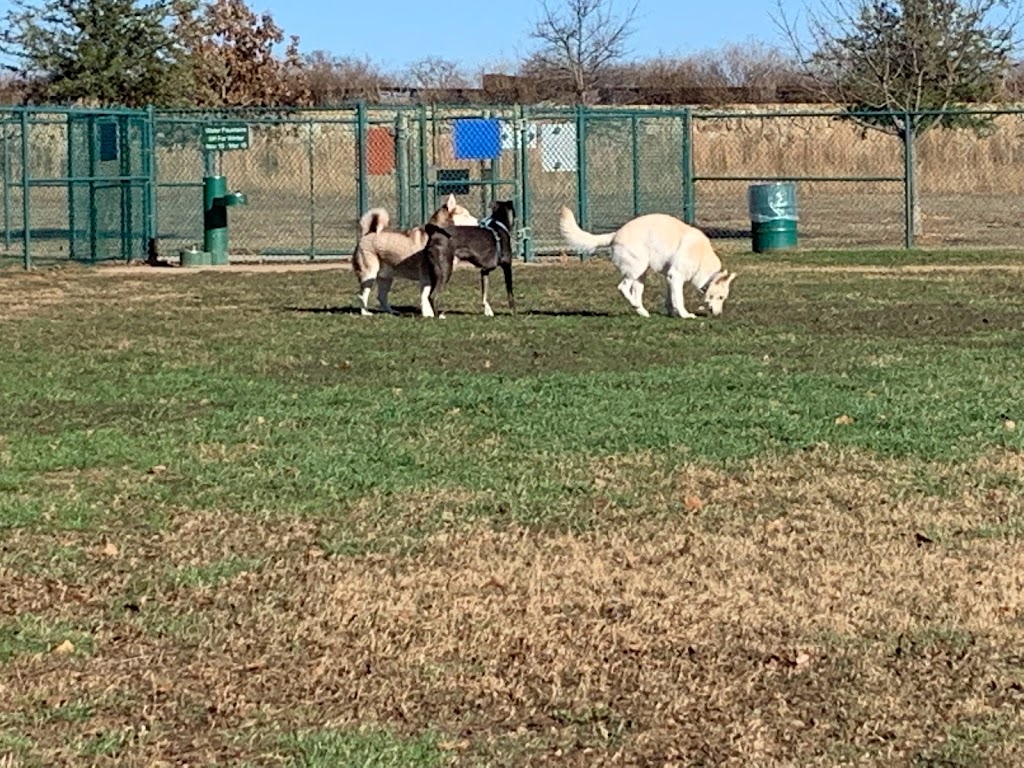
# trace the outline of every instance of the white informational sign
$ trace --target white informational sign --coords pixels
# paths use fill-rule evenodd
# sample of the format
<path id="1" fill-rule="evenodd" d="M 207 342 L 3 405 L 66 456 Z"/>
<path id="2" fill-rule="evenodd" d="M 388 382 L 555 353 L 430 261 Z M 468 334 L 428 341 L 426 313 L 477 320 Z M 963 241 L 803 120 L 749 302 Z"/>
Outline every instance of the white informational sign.
<path id="1" fill-rule="evenodd" d="M 542 124 L 540 134 L 542 170 L 546 172 L 564 172 L 577 170 L 577 150 L 576 127 L 575 123 L 559 123 L 555 124 Z"/>
<path id="2" fill-rule="evenodd" d="M 507 150 L 516 149 L 514 124 L 506 121 L 502 121 L 501 126 L 501 146 L 502 150 Z M 527 123 L 524 130 L 527 141 L 527 147 L 530 149 L 535 149 L 537 144 L 537 125 L 534 123 Z"/>

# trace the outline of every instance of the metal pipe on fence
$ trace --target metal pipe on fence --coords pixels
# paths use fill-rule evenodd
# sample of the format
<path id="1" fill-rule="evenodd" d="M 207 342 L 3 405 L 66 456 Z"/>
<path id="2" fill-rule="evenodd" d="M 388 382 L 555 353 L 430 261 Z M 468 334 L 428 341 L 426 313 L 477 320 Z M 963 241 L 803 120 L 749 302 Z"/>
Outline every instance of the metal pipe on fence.
<path id="1" fill-rule="evenodd" d="M 355 106 L 355 150 L 357 154 L 356 163 L 359 170 L 358 187 L 358 197 L 359 205 L 358 216 L 364 214 L 370 206 L 370 191 L 367 187 L 367 104 L 365 100 L 360 99 Z"/>
<path id="2" fill-rule="evenodd" d="M 395 163 L 397 182 L 397 198 L 399 227 L 405 230 L 409 225 L 410 192 L 409 177 L 408 146 L 408 119 L 404 113 L 400 113 L 396 116 L 395 129 Z"/>
<path id="3" fill-rule="evenodd" d="M 694 225 L 695 221 L 695 193 L 693 159 L 693 121 L 690 109 L 686 108 L 682 116 L 682 129 L 683 137 L 682 141 L 681 162 L 682 167 L 683 219 L 687 224 Z"/>
<path id="4" fill-rule="evenodd" d="M 634 113 L 631 117 L 631 124 L 632 176 L 632 197 L 633 217 L 638 216 L 640 212 L 640 174 L 639 163 L 638 130 L 639 128 L 637 115 Z"/>
<path id="5" fill-rule="evenodd" d="M 309 169 L 309 234 L 310 238 L 309 257 L 311 261 L 315 259 L 316 253 L 316 223 L 315 178 L 315 167 L 313 141 L 314 125 L 312 120 L 309 120 L 307 126 L 307 158 Z"/>
<path id="6" fill-rule="evenodd" d="M 904 245 L 908 250 L 914 246 L 914 236 L 916 193 L 914 182 L 914 151 L 915 133 L 909 112 L 904 112 L 904 130 L 903 134 L 904 146 L 904 183 L 905 229 Z"/>
<path id="7" fill-rule="evenodd" d="M 30 150 L 29 133 L 28 111 L 24 110 L 20 114 L 21 138 L 22 185 L 23 231 L 22 235 L 23 245 L 23 265 L 26 270 L 31 268 L 30 202 L 30 173 L 29 154 Z"/>
<path id="8" fill-rule="evenodd" d="M 11 244 L 10 213 L 10 205 L 9 198 L 11 183 L 10 152 L 8 128 L 8 124 L 6 120 L 3 123 L 3 165 L 2 169 L 3 179 L 3 204 L 4 236 L 5 250 L 10 250 Z"/>
<path id="9" fill-rule="evenodd" d="M 428 175 L 428 161 L 426 125 L 426 106 L 420 104 L 418 117 L 419 123 L 418 129 L 419 151 L 419 181 L 420 203 L 420 221 L 425 221 L 428 216 L 428 191 L 427 187 Z"/>
<path id="10" fill-rule="evenodd" d="M 135 185 L 126 179 L 131 173 L 131 165 L 132 159 L 128 139 L 130 127 L 129 116 L 121 115 L 115 124 L 117 131 L 116 141 L 118 146 L 120 180 L 118 184 L 120 193 L 121 211 L 121 226 L 122 230 L 120 234 L 121 256 L 126 263 L 131 261 L 133 241 L 138 233 L 135 229 L 133 196 Z"/>
<path id="11" fill-rule="evenodd" d="M 586 137 L 586 113 L 584 105 L 578 105 L 576 109 L 577 169 L 577 200 L 580 226 L 584 229 L 589 229 L 588 195 Z"/>
<path id="12" fill-rule="evenodd" d="M 143 133 L 143 146 L 142 151 L 143 173 L 147 178 L 144 187 L 144 238 L 147 245 L 158 237 L 157 203 L 156 132 L 156 119 L 154 106 L 150 105 L 147 109 Z"/>
<path id="13" fill-rule="evenodd" d="M 66 184 L 68 199 L 68 219 L 69 223 L 68 232 L 68 251 L 70 260 L 76 260 L 78 257 L 77 236 L 78 218 L 76 214 L 75 195 L 75 176 L 73 162 L 75 155 L 73 122 L 69 120 L 67 126 L 67 138 L 66 147 L 67 151 L 66 166 L 68 179 L 55 179 L 54 181 L 62 186 Z M 46 179 L 36 179 L 34 183 L 38 185 L 47 183 Z"/>
<path id="14" fill-rule="evenodd" d="M 532 240 L 528 223 L 531 218 L 532 206 L 529 163 L 529 128 L 523 108 L 520 104 L 515 115 L 515 125 L 514 134 L 517 138 L 516 150 L 518 159 L 520 184 L 522 191 L 522 203 L 520 232 L 523 232 L 523 257 L 526 262 L 534 261 L 532 246 Z"/>

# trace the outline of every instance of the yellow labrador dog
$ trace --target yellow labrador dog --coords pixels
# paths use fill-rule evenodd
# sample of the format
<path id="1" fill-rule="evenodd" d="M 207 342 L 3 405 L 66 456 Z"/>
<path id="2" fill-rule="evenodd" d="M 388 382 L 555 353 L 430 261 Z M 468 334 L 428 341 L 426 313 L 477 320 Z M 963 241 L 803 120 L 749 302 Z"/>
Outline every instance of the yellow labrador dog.
<path id="1" fill-rule="evenodd" d="M 599 247 L 611 246 L 611 260 L 624 277 L 617 287 L 638 314 L 644 317 L 650 316 L 643 304 L 644 276 L 649 270 L 661 273 L 667 279 L 666 308 L 668 314 L 686 318 L 697 317 L 685 309 L 683 292 L 684 284 L 689 281 L 698 291 L 713 316 L 720 315 L 736 274 L 725 271 L 706 234 L 667 214 L 649 214 L 632 219 L 614 232 L 598 235 L 581 230 L 570 208 L 562 207 L 559 227 L 564 238 L 575 249 L 589 253 Z"/>
<path id="2" fill-rule="evenodd" d="M 421 290 L 421 313 L 425 316 L 434 316 L 428 298 L 432 284 L 427 265 L 422 253 L 428 238 L 423 225 L 401 232 L 387 230 L 389 216 L 385 208 L 373 208 L 360 217 L 360 237 L 353 255 L 352 265 L 359 283 L 360 314 L 371 315 L 368 305 L 371 290 L 375 283 L 381 312 L 393 313 L 388 297 L 394 276 L 398 276 L 419 282 Z M 476 226 L 480 222 L 458 203 L 453 195 L 449 195 L 443 207 L 451 214 L 457 226 Z"/>

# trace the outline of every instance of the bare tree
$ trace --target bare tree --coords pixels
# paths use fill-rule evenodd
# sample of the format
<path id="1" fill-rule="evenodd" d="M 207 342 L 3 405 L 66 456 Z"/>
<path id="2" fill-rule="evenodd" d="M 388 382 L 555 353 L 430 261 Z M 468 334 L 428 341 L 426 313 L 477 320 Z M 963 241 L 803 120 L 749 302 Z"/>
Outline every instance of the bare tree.
<path id="1" fill-rule="evenodd" d="M 381 67 L 368 58 L 358 58 L 334 55 L 322 50 L 317 50 L 305 56 L 303 62 L 306 81 L 313 105 L 322 106 L 336 106 L 351 99 L 364 99 L 371 102 L 380 102 L 381 91 L 390 80 Z"/>
<path id="2" fill-rule="evenodd" d="M 586 103 L 588 94 L 608 67 L 626 55 L 628 38 L 633 34 L 637 8 L 636 2 L 623 14 L 616 14 L 611 0 L 562 0 L 559 6 L 552 5 L 553 0 L 541 0 L 541 15 L 530 34 L 531 38 L 539 42 L 540 48 L 531 55 L 524 66 L 525 70 L 561 76 L 569 85 L 577 103 Z"/>
<path id="3" fill-rule="evenodd" d="M 624 64 L 618 67 L 617 79 L 624 84 L 663 88 L 738 88 L 772 90 L 793 76 L 794 67 L 789 58 L 777 48 L 757 41 L 749 41 L 744 43 L 729 43 L 719 48 L 700 51 L 683 57 L 658 56 L 641 61 Z"/>
<path id="4" fill-rule="evenodd" d="M 402 78 L 415 87 L 426 89 L 470 88 L 470 82 L 463 76 L 459 63 L 436 56 L 429 56 L 409 64 Z"/>
<path id="5" fill-rule="evenodd" d="M 818 0 L 819 6 L 806 8 L 802 28 L 786 16 L 779 3 L 776 18 L 810 80 L 846 108 L 846 117 L 869 129 L 879 130 L 901 138 L 912 159 L 915 139 L 936 126 L 981 129 L 989 125 L 992 119 L 957 111 L 970 104 L 993 99 L 1001 92 L 1010 69 L 1019 23 L 1018 7 L 1009 0 L 827 0 Z M 914 233 L 921 232 L 920 212 L 913 211 Z"/>

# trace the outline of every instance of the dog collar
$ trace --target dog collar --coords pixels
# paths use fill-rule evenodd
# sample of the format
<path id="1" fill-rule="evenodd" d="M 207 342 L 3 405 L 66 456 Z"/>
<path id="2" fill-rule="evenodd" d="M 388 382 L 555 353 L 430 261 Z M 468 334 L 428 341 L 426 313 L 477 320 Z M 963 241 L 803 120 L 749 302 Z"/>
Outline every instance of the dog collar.
<path id="1" fill-rule="evenodd" d="M 712 283 L 722 274 L 721 271 L 715 271 L 709 278 L 698 290 L 701 295 L 705 294 Z"/>

